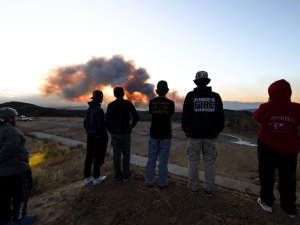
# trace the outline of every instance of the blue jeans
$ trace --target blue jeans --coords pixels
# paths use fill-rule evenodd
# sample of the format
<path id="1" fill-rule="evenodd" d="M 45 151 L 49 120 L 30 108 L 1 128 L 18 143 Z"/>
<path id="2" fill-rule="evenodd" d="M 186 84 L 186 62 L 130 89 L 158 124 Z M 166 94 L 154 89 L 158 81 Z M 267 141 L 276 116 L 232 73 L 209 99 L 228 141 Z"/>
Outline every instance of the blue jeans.
<path id="1" fill-rule="evenodd" d="M 171 139 L 156 139 L 150 138 L 148 144 L 148 159 L 146 167 L 145 178 L 145 182 L 148 184 L 153 184 L 153 180 L 155 173 L 156 163 L 158 156 L 159 158 L 159 164 L 158 168 L 159 172 L 159 186 L 164 186 L 168 185 L 168 163 L 169 155 L 171 144 Z"/>

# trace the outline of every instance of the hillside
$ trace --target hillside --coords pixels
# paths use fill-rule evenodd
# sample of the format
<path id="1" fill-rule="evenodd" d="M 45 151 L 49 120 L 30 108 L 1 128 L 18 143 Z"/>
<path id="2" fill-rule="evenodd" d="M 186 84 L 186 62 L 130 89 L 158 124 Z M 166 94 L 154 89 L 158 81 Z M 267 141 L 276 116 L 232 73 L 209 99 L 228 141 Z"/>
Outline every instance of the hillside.
<path id="1" fill-rule="evenodd" d="M 300 224 L 299 220 L 288 218 L 276 203 L 273 214 L 268 214 L 262 211 L 256 202 L 257 198 L 216 186 L 215 194 L 211 198 L 206 196 L 203 189 L 197 194 L 191 194 L 186 187 L 186 178 L 169 174 L 169 189 L 159 190 L 156 179 L 154 188 L 148 188 L 144 186 L 144 168 L 132 165 L 133 178 L 126 182 L 118 184 L 113 178 L 113 168 L 111 154 L 107 154 L 101 173 L 109 177 L 103 183 L 96 187 L 83 185 L 82 173 L 84 157 L 84 152 L 82 148 L 74 148 L 56 144 L 51 142 L 28 138 L 28 144 L 31 148 L 31 161 L 33 172 L 34 182 L 32 194 L 28 206 L 28 211 L 37 213 L 39 217 L 36 225 L 155 225 L 222 225 L 243 225 L 277 225 L 281 224 L 292 225 Z"/>
<path id="2" fill-rule="evenodd" d="M 79 117 L 83 117 L 84 115 L 84 111 L 82 110 L 70 110 L 60 109 L 41 107 L 33 104 L 20 102 L 5 102 L 7 103 L 0 104 L 0 107 L 11 107 L 17 110 L 19 114 L 20 115 L 24 115 L 30 117 Z"/>
<path id="3" fill-rule="evenodd" d="M 251 138 L 251 139 L 255 138 L 258 127 L 258 124 L 253 120 L 251 112 L 247 111 L 224 110 L 225 112 L 225 116 L 226 120 L 225 125 L 225 129 L 229 132 L 234 134 L 238 134 L 242 136 Z M 14 108 L 18 111 L 20 115 L 23 115 L 31 117 L 83 117 L 85 110 L 77 110 L 48 108 L 42 107 L 32 104 L 20 102 L 7 102 L 0 105 L 0 107 L 10 107 Z M 139 111 L 139 116 L 140 114 L 141 121 L 151 121 L 151 115 L 146 111 Z M 175 122 L 181 122 L 181 112 L 176 112 L 172 119 Z"/>

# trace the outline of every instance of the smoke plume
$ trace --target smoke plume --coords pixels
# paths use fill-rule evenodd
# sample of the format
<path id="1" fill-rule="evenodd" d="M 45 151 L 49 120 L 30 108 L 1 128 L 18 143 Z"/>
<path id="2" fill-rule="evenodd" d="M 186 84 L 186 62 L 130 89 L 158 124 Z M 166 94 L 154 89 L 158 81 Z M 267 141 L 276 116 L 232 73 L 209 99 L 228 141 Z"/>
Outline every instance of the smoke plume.
<path id="1" fill-rule="evenodd" d="M 102 90 L 101 89 L 107 86 L 113 87 L 120 86 L 124 88 L 127 98 L 134 101 L 145 101 L 154 97 L 154 85 L 146 82 L 150 77 L 146 70 L 142 68 L 136 68 L 132 61 L 125 61 L 122 56 L 115 56 L 110 59 L 102 58 L 93 58 L 85 64 L 73 65 L 72 66 L 58 67 L 50 72 L 41 88 L 42 93 L 46 95 L 55 94 L 59 95 L 66 99 L 74 101 L 82 100 L 86 100 L 87 96 L 90 96 L 92 91 L 96 89 Z"/>

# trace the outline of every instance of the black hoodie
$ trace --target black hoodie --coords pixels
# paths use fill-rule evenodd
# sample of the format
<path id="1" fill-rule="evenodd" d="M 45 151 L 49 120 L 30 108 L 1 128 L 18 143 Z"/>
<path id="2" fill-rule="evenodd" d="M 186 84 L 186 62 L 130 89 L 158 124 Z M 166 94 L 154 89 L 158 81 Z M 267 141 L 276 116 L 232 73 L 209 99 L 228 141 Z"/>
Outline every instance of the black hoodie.
<path id="1" fill-rule="evenodd" d="M 192 91 L 188 93 L 185 99 L 183 107 L 182 116 L 182 130 L 191 138 L 211 139 L 216 138 L 219 133 L 223 131 L 225 118 L 224 117 L 224 113 L 222 101 L 220 96 L 218 93 L 212 92 L 211 87 L 197 87 Z"/>
<path id="2" fill-rule="evenodd" d="M 104 113 L 101 107 L 101 104 L 93 101 L 89 102 L 88 101 L 89 106 L 88 110 L 86 112 L 84 122 L 84 127 L 86 131 L 87 134 L 93 134 L 102 137 L 107 140 L 108 138 L 106 127 L 106 125 L 104 117 Z"/>

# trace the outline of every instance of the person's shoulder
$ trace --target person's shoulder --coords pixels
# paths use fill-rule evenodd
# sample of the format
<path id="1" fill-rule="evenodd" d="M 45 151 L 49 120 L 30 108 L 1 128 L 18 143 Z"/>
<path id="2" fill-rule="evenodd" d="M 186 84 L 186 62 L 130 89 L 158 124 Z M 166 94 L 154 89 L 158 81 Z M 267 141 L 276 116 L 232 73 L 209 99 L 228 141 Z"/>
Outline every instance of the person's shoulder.
<path id="1" fill-rule="evenodd" d="M 298 110 L 300 110 L 300 104 L 295 102 L 291 102 L 292 106 Z"/>
<path id="2" fill-rule="evenodd" d="M 170 104 L 174 104 L 176 103 L 172 100 L 168 98 L 166 98 L 166 102 L 167 100 Z"/>
<path id="3" fill-rule="evenodd" d="M 3 133 L 7 134 L 8 135 L 17 135 L 21 133 L 21 131 L 15 127 L 11 125 L 6 125 L 8 126 L 4 126 L 3 129 Z"/>
<path id="4" fill-rule="evenodd" d="M 190 91 L 186 94 L 186 97 L 190 96 L 195 94 L 197 92 L 194 90 Z"/>
<path id="5" fill-rule="evenodd" d="M 220 94 L 218 92 L 212 91 L 211 90 L 211 94 L 217 96 L 221 97 L 220 96 Z"/>

